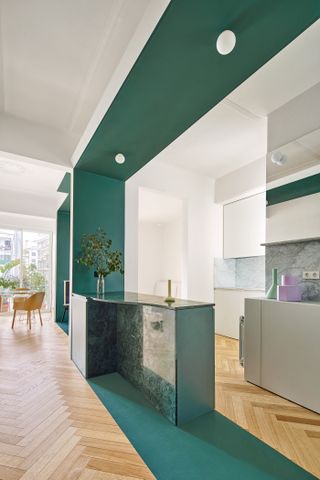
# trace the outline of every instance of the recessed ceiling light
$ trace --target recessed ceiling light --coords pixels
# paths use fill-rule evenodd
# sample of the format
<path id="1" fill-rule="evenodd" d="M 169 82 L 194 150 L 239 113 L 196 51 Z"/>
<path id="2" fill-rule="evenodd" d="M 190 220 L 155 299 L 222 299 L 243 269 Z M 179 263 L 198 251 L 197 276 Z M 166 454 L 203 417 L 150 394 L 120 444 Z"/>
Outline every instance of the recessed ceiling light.
<path id="1" fill-rule="evenodd" d="M 271 153 L 271 159 L 272 163 L 273 163 L 279 166 L 283 166 L 287 161 L 287 157 L 279 151 L 278 151 Z"/>
<path id="2" fill-rule="evenodd" d="M 119 164 L 123 164 L 125 161 L 125 157 L 122 153 L 118 153 L 115 157 L 115 161 Z"/>
<path id="3" fill-rule="evenodd" d="M 226 55 L 230 53 L 234 49 L 236 42 L 236 37 L 234 33 L 230 30 L 224 30 L 218 37 L 216 44 L 217 51 L 222 55 Z"/>

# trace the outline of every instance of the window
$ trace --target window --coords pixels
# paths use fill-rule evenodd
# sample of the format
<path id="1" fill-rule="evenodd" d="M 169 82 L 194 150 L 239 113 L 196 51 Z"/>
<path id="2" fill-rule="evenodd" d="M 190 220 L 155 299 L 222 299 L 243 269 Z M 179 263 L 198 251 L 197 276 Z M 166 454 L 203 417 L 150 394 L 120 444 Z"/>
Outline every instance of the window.
<path id="1" fill-rule="evenodd" d="M 21 287 L 27 288 L 34 292 L 39 291 L 45 291 L 45 297 L 42 309 L 45 311 L 51 311 L 52 269 L 52 235 L 48 232 L 40 232 L 12 229 L 0 229 L 0 312 L 4 313 L 8 313 L 11 308 L 12 299 L 9 293 L 16 288 Z"/>

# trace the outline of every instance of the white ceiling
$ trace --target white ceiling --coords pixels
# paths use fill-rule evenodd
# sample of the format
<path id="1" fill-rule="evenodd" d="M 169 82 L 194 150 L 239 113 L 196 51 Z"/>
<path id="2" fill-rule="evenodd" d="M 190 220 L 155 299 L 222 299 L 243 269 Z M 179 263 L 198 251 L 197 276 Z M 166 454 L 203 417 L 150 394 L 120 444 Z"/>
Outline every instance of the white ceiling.
<path id="1" fill-rule="evenodd" d="M 320 19 L 235 90 L 223 101 L 206 114 L 156 157 L 157 160 L 176 165 L 213 178 L 218 178 L 251 162 L 266 155 L 267 149 L 267 115 L 320 81 L 320 57 L 319 53 L 320 37 Z"/>
<path id="2" fill-rule="evenodd" d="M 72 166 L 71 157 L 80 139 L 88 140 L 87 126 L 97 113 L 95 126 L 113 99 L 151 32 L 170 0 L 0 0 L 0 151 L 6 152 L 0 159 L 0 189 L 4 188 L 52 198 L 65 171 Z M 317 47 L 320 43 L 320 20 L 291 44 L 162 152 L 156 157 L 162 161 L 175 164 L 204 175 L 217 178 L 266 154 L 266 115 L 320 80 L 320 58 Z M 12 161 L 11 171 L 2 166 Z M 60 165 L 61 171 L 54 169 L 53 164 Z M 18 172 L 21 165 L 26 168 Z"/>
<path id="3" fill-rule="evenodd" d="M 230 102 L 223 101 L 191 127 L 157 156 L 159 160 L 185 168 L 200 174 L 216 178 L 220 177 L 232 171 L 265 155 L 267 146 L 266 119 L 255 117 L 244 111 L 234 107 Z"/>
<path id="4" fill-rule="evenodd" d="M 2 110 L 15 116 L 64 131 L 70 131 L 80 137 L 103 91 L 126 48 L 148 4 L 148 0 L 73 0 L 63 1 L 41 0 L 1 0 L 1 61 L 3 69 L 2 75 L 1 106 Z"/>
<path id="5" fill-rule="evenodd" d="M 290 44 L 255 73 L 247 80 L 230 94 L 228 98 L 241 106 L 260 116 L 265 116 L 269 114 L 316 84 L 320 81 L 320 56 L 319 52 L 320 38 L 320 19 L 306 30 Z"/>
<path id="6" fill-rule="evenodd" d="M 182 217 L 183 201 L 178 198 L 155 190 L 144 188 L 139 188 L 139 222 L 152 222 L 161 225 L 168 222 L 175 221 Z"/>
<path id="7" fill-rule="evenodd" d="M 65 172 L 72 168 L 72 156 L 97 108 L 102 103 L 99 112 L 102 117 L 109 105 L 104 95 L 108 88 L 113 99 L 170 0 L 0 0 L 0 194 L 7 199 L 14 191 L 19 193 L 19 201 L 15 197 L 15 203 L 23 202 L 22 191 L 27 196 L 34 195 L 35 203 L 41 198 L 47 198 L 51 216 L 51 207 L 62 194 L 57 194 L 56 190 Z"/>

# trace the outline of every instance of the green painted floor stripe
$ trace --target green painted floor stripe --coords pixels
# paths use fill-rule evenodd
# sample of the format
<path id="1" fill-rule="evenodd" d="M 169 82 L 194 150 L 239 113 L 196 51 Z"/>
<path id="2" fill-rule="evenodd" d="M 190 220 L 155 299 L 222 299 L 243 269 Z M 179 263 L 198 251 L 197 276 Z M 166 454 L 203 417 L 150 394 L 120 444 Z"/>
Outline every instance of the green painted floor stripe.
<path id="1" fill-rule="evenodd" d="M 128 382 L 122 378 L 118 373 L 91 378 L 88 382 L 105 405 L 158 480 L 299 480 L 307 480 L 315 478 L 283 456 L 217 412 L 209 413 L 187 424 L 182 428 L 175 427 L 153 408 L 149 402 Z"/>
<path id="2" fill-rule="evenodd" d="M 68 335 L 69 335 L 69 326 L 68 322 L 56 322 L 57 325 Z"/>

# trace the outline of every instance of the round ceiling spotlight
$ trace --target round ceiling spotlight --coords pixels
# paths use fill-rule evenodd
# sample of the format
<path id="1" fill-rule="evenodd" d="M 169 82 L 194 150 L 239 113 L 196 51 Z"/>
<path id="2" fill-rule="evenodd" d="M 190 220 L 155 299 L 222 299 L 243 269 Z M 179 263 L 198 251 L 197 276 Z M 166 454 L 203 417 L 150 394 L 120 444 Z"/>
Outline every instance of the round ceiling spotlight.
<path id="1" fill-rule="evenodd" d="M 273 163 L 278 166 L 283 166 L 287 161 L 287 157 L 279 151 L 278 151 L 271 153 L 271 159 L 272 163 Z"/>
<path id="2" fill-rule="evenodd" d="M 225 30 L 218 36 L 216 44 L 217 51 L 222 55 L 226 55 L 232 52 L 236 44 L 236 37 L 234 33 L 230 30 Z"/>
<path id="3" fill-rule="evenodd" d="M 115 161 L 119 164 L 123 164 L 125 161 L 125 157 L 122 153 L 118 153 L 115 157 Z"/>

